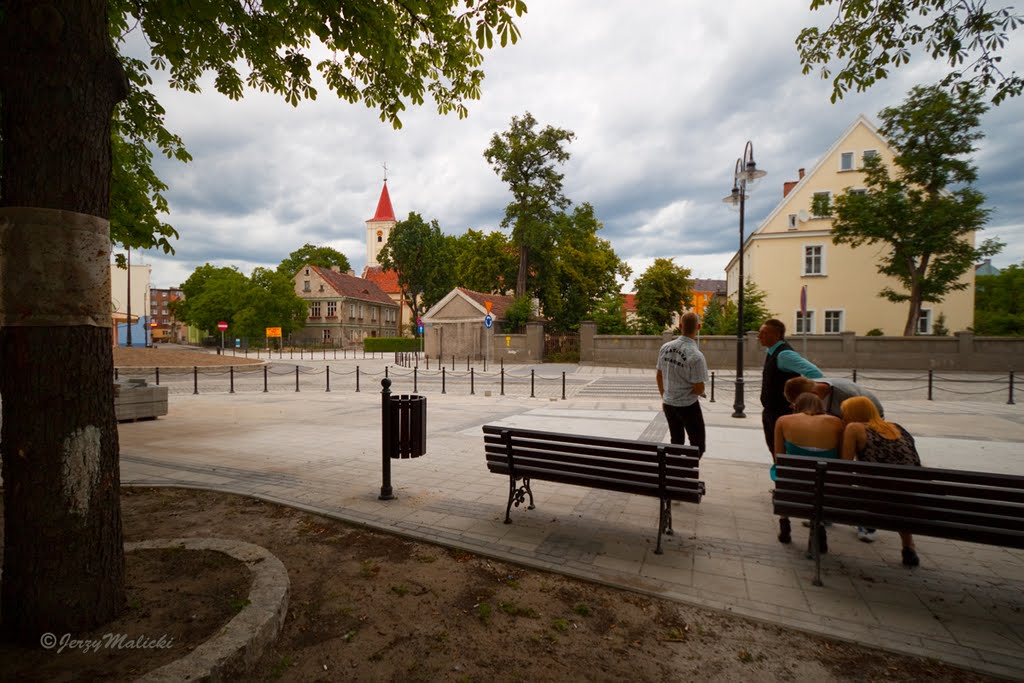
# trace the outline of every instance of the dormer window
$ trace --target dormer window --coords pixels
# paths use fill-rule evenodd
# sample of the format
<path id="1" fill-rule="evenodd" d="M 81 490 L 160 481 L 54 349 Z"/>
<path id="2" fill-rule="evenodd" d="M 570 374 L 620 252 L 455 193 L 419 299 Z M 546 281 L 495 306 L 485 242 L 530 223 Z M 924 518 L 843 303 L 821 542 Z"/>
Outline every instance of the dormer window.
<path id="1" fill-rule="evenodd" d="M 306 267 L 304 275 L 309 276 L 310 274 L 310 270 L 307 268 Z"/>
<path id="2" fill-rule="evenodd" d="M 854 170 L 854 152 L 842 152 L 840 159 L 840 171 L 850 171 Z"/>
<path id="3" fill-rule="evenodd" d="M 311 292 L 311 284 L 309 280 L 304 280 L 303 285 L 303 291 L 306 292 Z"/>

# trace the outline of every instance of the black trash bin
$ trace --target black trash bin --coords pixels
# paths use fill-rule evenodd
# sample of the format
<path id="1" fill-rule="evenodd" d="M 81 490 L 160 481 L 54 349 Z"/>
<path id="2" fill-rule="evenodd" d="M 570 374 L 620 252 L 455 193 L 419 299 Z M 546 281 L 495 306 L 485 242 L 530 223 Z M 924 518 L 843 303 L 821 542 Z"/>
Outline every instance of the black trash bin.
<path id="1" fill-rule="evenodd" d="M 385 447 L 388 457 L 395 459 L 415 458 L 426 454 L 426 397 L 418 395 L 392 395 L 388 404 L 388 424 L 385 428 L 389 437 Z"/>

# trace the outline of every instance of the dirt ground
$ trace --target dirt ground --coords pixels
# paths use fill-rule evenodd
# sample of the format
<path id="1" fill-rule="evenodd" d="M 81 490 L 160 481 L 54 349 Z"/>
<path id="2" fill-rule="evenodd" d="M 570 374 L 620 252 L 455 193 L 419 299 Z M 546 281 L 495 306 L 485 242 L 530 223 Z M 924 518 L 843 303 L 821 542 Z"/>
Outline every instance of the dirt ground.
<path id="1" fill-rule="evenodd" d="M 141 367 L 146 368 L 159 367 L 163 368 L 176 367 L 201 367 L 256 364 L 264 361 L 254 358 L 246 358 L 241 356 L 221 355 L 183 347 L 171 347 L 158 344 L 151 347 L 113 347 L 114 364 L 115 368 Z"/>
<path id="2" fill-rule="evenodd" d="M 265 547 L 286 564 L 291 582 L 289 607 L 284 630 L 251 672 L 231 677 L 237 680 L 327 681 L 775 681 L 974 681 L 991 680 L 935 662 L 888 654 L 693 607 L 524 568 L 454 550 L 363 529 L 329 519 L 235 495 L 179 489 L 123 489 L 122 502 L 126 541 L 189 536 L 239 539 Z M 96 639 L 107 633 L 125 633 L 132 638 L 173 637 L 173 646 L 164 650 L 117 648 L 58 652 L 0 646 L 0 681 L 128 680 L 194 648 L 243 606 L 249 580 L 243 567 L 214 553 L 176 550 L 128 554 L 129 609 L 120 621 L 75 639 Z"/>

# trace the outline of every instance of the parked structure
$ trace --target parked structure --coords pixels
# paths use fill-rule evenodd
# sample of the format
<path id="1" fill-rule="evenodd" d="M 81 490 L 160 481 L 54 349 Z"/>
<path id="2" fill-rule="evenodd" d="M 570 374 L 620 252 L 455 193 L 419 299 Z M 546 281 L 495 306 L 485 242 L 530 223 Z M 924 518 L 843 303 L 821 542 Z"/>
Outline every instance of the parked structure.
<path id="1" fill-rule="evenodd" d="M 342 274 L 338 268 L 327 268 L 306 264 L 297 271 L 293 279 L 296 294 L 308 303 L 308 315 L 305 328 L 292 334 L 292 341 L 321 343 L 332 346 L 348 346 L 361 345 L 364 338 L 380 336 L 391 337 L 398 336 L 399 306 L 372 281 L 356 277 L 351 272 Z"/>
<path id="2" fill-rule="evenodd" d="M 876 128 L 862 115 L 847 129 L 807 174 L 800 168 L 798 180 L 784 183 L 782 200 L 748 238 L 743 251 L 745 276 L 766 293 L 765 306 L 786 324 L 789 334 L 837 334 L 848 331 L 863 335 L 876 328 L 890 335 L 902 333 L 907 315 L 907 303 L 893 303 L 877 295 L 886 286 L 902 292 L 904 288 L 896 279 L 879 274 L 877 268 L 884 245 L 865 245 L 858 248 L 831 243 L 831 217 L 813 215 L 814 197 L 832 197 L 845 191 L 864 192 L 863 158 L 878 154 L 886 165 L 892 166 L 894 153 Z M 965 330 L 973 323 L 974 272 L 972 268 L 961 278 L 968 288 L 949 293 L 941 304 L 924 304 L 918 323 L 918 334 L 931 334 L 940 314 L 945 316 L 945 326 L 952 331 Z M 734 299 L 738 290 L 738 261 L 735 255 L 726 267 L 728 296 Z M 801 288 L 807 286 L 807 319 L 801 317 Z"/>

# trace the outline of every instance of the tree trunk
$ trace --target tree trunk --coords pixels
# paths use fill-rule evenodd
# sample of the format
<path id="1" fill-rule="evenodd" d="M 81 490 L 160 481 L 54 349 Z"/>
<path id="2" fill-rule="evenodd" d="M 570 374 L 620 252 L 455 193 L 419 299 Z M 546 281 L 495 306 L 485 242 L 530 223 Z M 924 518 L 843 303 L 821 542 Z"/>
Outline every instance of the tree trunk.
<path id="1" fill-rule="evenodd" d="M 38 643 L 41 633 L 63 634 L 91 628 L 115 618 L 125 604 L 123 543 L 119 502 L 118 434 L 113 406 L 111 328 L 79 324 L 70 315 L 63 324 L 19 326 L 8 320 L 0 330 L 2 429 L 0 436 L 5 513 L 2 588 L 2 620 L 5 633 L 27 643 Z M 0 92 L 3 184 L 0 188 L 0 206 L 63 210 L 103 218 L 108 216 L 111 172 L 110 127 L 114 106 L 126 93 L 126 82 L 109 37 L 106 0 L 8 0 L 0 26 Z M 109 247 L 73 255 L 68 261 L 109 263 Z M 35 311 L 46 300 L 42 297 L 18 302 L 19 311 Z M 9 272 L 28 267 L 4 256 L 0 268 Z M 68 309 L 73 308 L 76 282 L 67 283 Z M 58 279 L 63 273 L 46 273 Z"/>
<path id="2" fill-rule="evenodd" d="M 528 261 L 528 249 L 525 244 L 520 246 L 520 258 L 515 292 L 516 298 L 520 298 L 526 294 Z"/>

